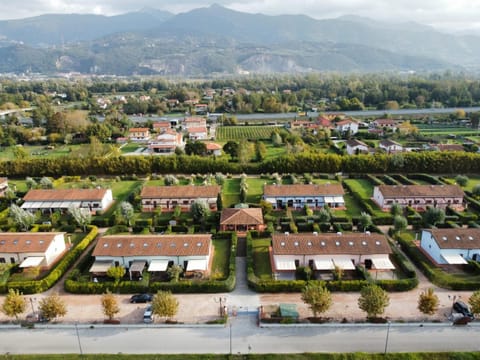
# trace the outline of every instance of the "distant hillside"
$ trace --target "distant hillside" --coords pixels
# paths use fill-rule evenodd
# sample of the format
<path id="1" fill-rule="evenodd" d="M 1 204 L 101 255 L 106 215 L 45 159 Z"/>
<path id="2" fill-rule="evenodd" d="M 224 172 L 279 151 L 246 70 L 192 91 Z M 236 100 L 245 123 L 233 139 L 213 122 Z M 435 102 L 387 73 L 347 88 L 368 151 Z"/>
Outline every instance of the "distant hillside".
<path id="1" fill-rule="evenodd" d="M 320 20 L 298 15 L 271 16 L 238 12 L 214 5 L 176 15 L 151 9 L 112 17 L 92 15 L 47 15 L 26 19 L 0 22 L 0 72 L 71 72 L 126 75 L 137 74 L 159 74 L 175 76 L 204 76 L 219 74 L 326 71 L 361 72 L 394 71 L 435 71 L 447 69 L 464 70 L 478 70 L 480 62 L 480 37 L 443 34 L 430 27 L 414 23 L 389 24 L 355 16 L 346 16 L 336 19 Z"/>
<path id="2" fill-rule="evenodd" d="M 61 45 L 72 42 L 78 42 L 92 40 L 114 33 L 123 32 L 139 31 L 149 29 L 168 19 L 174 15 L 170 13 L 151 9 L 144 9 L 144 10 L 116 16 L 111 16 L 70 14 L 64 15 L 58 14 L 44 15 L 25 19 L 15 20 L 0 21 L 0 39 L 20 42 L 32 46 Z"/>

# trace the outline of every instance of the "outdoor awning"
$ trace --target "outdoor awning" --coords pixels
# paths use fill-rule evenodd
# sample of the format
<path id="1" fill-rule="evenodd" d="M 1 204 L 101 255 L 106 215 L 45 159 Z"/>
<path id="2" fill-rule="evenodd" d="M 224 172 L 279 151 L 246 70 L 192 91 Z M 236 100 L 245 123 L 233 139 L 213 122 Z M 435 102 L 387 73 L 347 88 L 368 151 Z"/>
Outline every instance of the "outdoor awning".
<path id="1" fill-rule="evenodd" d="M 52 202 L 43 202 L 41 205 L 42 208 L 52 208 L 54 203 Z"/>
<path id="2" fill-rule="evenodd" d="M 385 257 L 386 258 L 375 258 L 371 259 L 373 264 L 373 266 L 375 269 L 382 270 L 394 270 L 395 268 L 394 264 L 391 262 L 389 258 Z"/>
<path id="3" fill-rule="evenodd" d="M 20 264 L 20 268 L 34 267 L 40 265 L 44 259 L 44 257 L 28 257 Z"/>
<path id="4" fill-rule="evenodd" d="M 467 262 L 461 255 L 457 254 L 442 254 L 441 256 L 445 259 L 447 263 L 451 265 L 458 264 L 467 264 Z"/>
<path id="5" fill-rule="evenodd" d="M 91 273 L 106 273 L 108 269 L 112 266 L 112 261 L 95 261 L 93 265 L 91 267 L 89 271 Z"/>
<path id="6" fill-rule="evenodd" d="M 25 209 L 28 208 L 33 208 L 35 207 L 35 203 L 29 202 L 25 202 L 25 203 L 21 205 L 21 208 Z"/>
<path id="7" fill-rule="evenodd" d="M 330 203 L 334 202 L 334 197 L 329 196 L 325 196 L 324 198 L 324 202 L 326 203 Z"/>
<path id="8" fill-rule="evenodd" d="M 334 198 L 334 202 L 337 203 L 343 203 L 344 201 L 344 200 L 343 196 L 335 196 Z"/>
<path id="9" fill-rule="evenodd" d="M 347 258 L 342 258 L 344 259 L 333 259 L 333 261 L 335 265 L 336 266 L 343 270 L 355 270 L 355 266 L 351 260 Z"/>
<path id="10" fill-rule="evenodd" d="M 187 264 L 186 272 L 187 271 L 203 271 L 207 270 L 207 260 L 189 260 Z"/>
<path id="11" fill-rule="evenodd" d="M 145 267 L 146 261 L 133 261 L 129 269 L 129 271 L 130 273 L 135 272 L 142 272 Z"/>
<path id="12" fill-rule="evenodd" d="M 166 271 L 168 266 L 168 260 L 152 260 L 149 265 L 148 270 L 149 272 Z"/>
<path id="13" fill-rule="evenodd" d="M 295 261 L 293 260 L 277 260 L 279 259 L 275 260 L 275 266 L 276 270 L 296 270 Z"/>
<path id="14" fill-rule="evenodd" d="M 323 259 L 319 260 L 314 260 L 314 265 L 316 270 L 332 270 L 334 269 L 334 265 L 331 259 Z"/>

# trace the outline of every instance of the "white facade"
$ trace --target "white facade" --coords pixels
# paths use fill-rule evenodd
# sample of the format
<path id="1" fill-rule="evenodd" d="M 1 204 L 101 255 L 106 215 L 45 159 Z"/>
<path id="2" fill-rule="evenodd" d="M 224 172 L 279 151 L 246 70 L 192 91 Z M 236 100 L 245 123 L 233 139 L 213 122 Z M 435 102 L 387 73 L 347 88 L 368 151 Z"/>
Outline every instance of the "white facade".
<path id="1" fill-rule="evenodd" d="M 2 235 L 0 235 L 0 263 L 5 263 L 20 264 L 28 258 L 39 258 L 35 266 L 46 267 L 50 267 L 66 249 L 64 233 L 35 233 L 31 234 L 27 233 L 19 233 L 17 243 L 21 248 L 18 250 L 14 249 L 16 245 L 9 245 L 7 249 L 3 249 L 3 244 Z M 29 250 L 29 243 L 33 248 Z M 35 239 L 40 236 L 43 239 Z M 11 232 L 8 236 L 15 234 Z M 43 247 L 43 251 L 39 249 Z M 51 240 L 46 239 L 51 237 Z"/>
<path id="2" fill-rule="evenodd" d="M 347 143 L 346 148 L 347 154 L 352 155 L 356 154 L 358 152 L 368 152 L 369 149 L 367 145 L 363 144 L 357 144 L 353 145 L 353 146 Z"/>
<path id="3" fill-rule="evenodd" d="M 453 265 L 466 264 L 468 260 L 480 261 L 480 245 L 478 241 L 478 236 L 473 236 L 469 235 L 465 236 L 462 234 L 462 230 L 455 235 L 454 229 L 440 229 L 435 231 L 429 230 L 423 230 L 421 237 L 420 246 L 437 264 L 444 265 Z M 474 231 L 479 229 L 467 229 L 468 231 L 472 230 Z M 442 233 L 447 235 L 438 235 Z M 480 235 L 480 231 L 476 232 Z"/>

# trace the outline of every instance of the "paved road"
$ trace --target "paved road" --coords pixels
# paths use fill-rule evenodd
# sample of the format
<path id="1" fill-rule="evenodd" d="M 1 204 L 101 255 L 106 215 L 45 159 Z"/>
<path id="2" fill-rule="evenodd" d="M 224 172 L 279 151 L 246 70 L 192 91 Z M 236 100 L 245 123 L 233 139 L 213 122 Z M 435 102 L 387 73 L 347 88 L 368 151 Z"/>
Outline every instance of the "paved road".
<path id="1" fill-rule="evenodd" d="M 0 354 L 37 353 L 134 353 L 138 354 L 157 353 L 171 354 L 192 353 L 250 353 L 354 352 L 384 353 L 386 344 L 388 352 L 421 351 L 480 351 L 480 327 L 471 325 L 455 327 L 450 325 L 425 324 L 423 327 L 419 325 L 391 324 L 389 332 L 387 325 L 326 325 L 314 327 L 274 328 L 256 328 L 255 316 L 240 316 L 233 320 L 231 327 L 190 328 L 130 327 L 93 327 L 79 325 L 77 335 L 75 326 L 66 326 L 50 329 L 10 329 L 0 328 Z M 387 345 L 387 332 L 389 333 Z"/>

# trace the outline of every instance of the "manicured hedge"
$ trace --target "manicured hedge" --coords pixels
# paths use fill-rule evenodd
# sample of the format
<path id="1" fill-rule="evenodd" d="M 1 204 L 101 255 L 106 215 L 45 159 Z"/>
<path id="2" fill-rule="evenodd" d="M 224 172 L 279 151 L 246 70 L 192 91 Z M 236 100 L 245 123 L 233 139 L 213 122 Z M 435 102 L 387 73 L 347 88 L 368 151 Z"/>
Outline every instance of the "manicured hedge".
<path id="1" fill-rule="evenodd" d="M 362 287 L 371 282 L 375 282 L 387 291 L 407 291 L 415 288 L 418 284 L 418 280 L 412 266 L 409 264 L 408 260 L 399 253 L 398 250 L 394 249 L 394 259 L 402 271 L 406 274 L 407 278 L 399 280 L 373 280 L 363 268 L 357 266 L 357 271 L 359 275 L 364 277 L 364 280 L 347 280 L 329 281 L 325 282 L 327 288 L 332 291 L 354 292 L 359 291 Z M 247 243 L 247 276 L 248 286 L 253 290 L 257 292 L 301 292 L 305 286 L 307 282 L 302 280 L 261 280 L 255 275 L 253 259 L 253 242 L 252 237 L 249 232 L 246 239 Z M 313 282 L 318 280 L 309 280 Z"/>
<path id="2" fill-rule="evenodd" d="M 433 264 L 431 262 L 418 248 L 412 241 L 406 239 L 400 235 L 397 235 L 396 238 L 402 249 L 431 282 L 440 287 L 455 290 L 478 290 L 480 287 L 480 279 L 457 277 L 447 273 Z M 468 269 L 468 265 L 464 265 L 466 271 Z"/>
<path id="3" fill-rule="evenodd" d="M 82 254 L 82 253 L 95 238 L 99 232 L 96 226 L 88 226 L 90 232 L 72 249 L 64 255 L 62 259 L 58 262 L 44 278 L 39 280 L 7 282 L 7 289 L 15 289 L 25 294 L 31 294 L 46 291 L 56 283 Z"/>
<path id="4" fill-rule="evenodd" d="M 111 282 L 100 282 L 96 283 L 88 281 L 78 281 L 75 274 L 71 275 L 64 283 L 65 290 L 71 293 L 84 294 L 101 294 L 106 292 L 106 290 L 113 290 L 119 293 L 154 292 L 161 290 L 168 290 L 174 293 L 207 293 L 230 292 L 235 288 L 236 280 L 236 262 L 235 262 L 237 243 L 237 237 L 235 232 L 220 232 L 214 235 L 216 239 L 224 239 L 231 242 L 229 264 L 228 277 L 224 280 L 183 280 L 176 282 L 151 282 L 148 284 L 142 281 L 121 281 L 118 286 Z M 77 268 L 81 271 L 85 269 Z"/>

